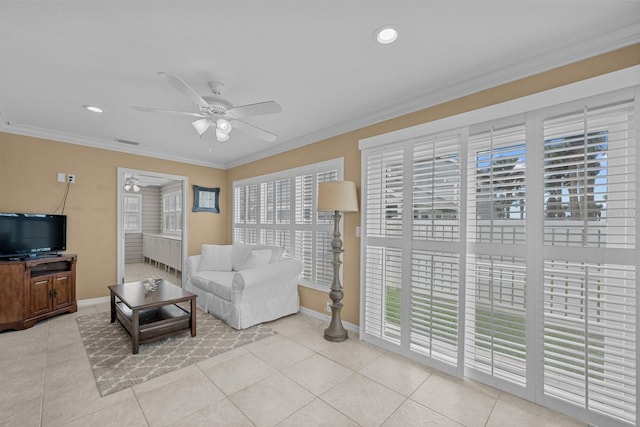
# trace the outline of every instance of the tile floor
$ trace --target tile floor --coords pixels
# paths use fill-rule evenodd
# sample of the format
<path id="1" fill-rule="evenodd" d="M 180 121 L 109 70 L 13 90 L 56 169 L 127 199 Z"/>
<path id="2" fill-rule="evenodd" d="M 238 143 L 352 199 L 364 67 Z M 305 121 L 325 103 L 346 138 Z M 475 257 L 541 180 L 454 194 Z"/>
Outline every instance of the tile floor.
<path id="1" fill-rule="evenodd" d="M 161 264 L 159 268 L 146 261 L 145 263 L 129 263 L 125 264 L 125 282 L 132 282 L 137 281 L 151 277 L 158 278 L 162 278 L 174 284 L 180 285 L 181 281 L 181 273 L 174 270 L 166 271 Z"/>
<path id="2" fill-rule="evenodd" d="M 584 424 L 560 414 L 475 382 L 459 380 L 383 351 L 360 341 L 353 335 L 344 343 L 331 343 L 323 339 L 322 332 L 326 325 L 319 320 L 300 314 L 269 323 L 279 334 L 102 398 L 98 394 L 91 369 L 78 333 L 76 316 L 109 310 L 107 303 L 81 307 L 77 313 L 63 315 L 39 323 L 29 330 L 0 333 L 0 426 L 265 426 L 467 426 L 576 426 Z"/>

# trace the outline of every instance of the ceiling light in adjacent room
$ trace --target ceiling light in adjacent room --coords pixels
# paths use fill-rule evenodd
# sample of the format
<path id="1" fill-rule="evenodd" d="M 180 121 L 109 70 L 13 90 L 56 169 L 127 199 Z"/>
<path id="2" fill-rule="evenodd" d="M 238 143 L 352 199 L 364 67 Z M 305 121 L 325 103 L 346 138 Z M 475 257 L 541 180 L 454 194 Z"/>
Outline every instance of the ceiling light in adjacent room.
<path id="1" fill-rule="evenodd" d="M 102 113 L 103 111 L 102 109 L 96 106 L 88 105 L 89 104 L 84 104 L 83 107 L 84 108 L 89 111 L 95 113 Z"/>
<path id="2" fill-rule="evenodd" d="M 383 26 L 376 30 L 374 34 L 377 42 L 381 44 L 389 44 L 395 41 L 398 37 L 398 33 L 393 27 L 387 26 Z"/>

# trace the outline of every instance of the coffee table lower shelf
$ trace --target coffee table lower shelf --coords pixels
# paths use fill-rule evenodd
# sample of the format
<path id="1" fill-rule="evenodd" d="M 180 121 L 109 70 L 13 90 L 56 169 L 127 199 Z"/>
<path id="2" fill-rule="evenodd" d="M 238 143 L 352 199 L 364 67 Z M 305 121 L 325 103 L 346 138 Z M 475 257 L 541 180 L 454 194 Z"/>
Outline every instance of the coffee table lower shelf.
<path id="1" fill-rule="evenodd" d="M 133 349 L 133 353 L 138 353 L 137 344 L 143 344 L 158 340 L 191 329 L 191 313 L 179 306 L 175 304 L 166 305 L 161 307 L 141 310 L 138 311 L 139 323 L 137 332 L 133 318 L 133 311 L 122 302 L 117 302 L 115 305 L 116 317 L 119 322 L 131 336 L 134 344 Z"/>

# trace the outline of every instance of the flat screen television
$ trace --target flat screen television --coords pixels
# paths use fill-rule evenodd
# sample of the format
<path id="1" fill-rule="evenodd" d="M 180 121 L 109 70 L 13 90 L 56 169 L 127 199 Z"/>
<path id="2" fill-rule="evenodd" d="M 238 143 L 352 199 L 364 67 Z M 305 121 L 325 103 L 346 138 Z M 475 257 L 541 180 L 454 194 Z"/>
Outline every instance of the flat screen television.
<path id="1" fill-rule="evenodd" d="M 67 217 L 63 215 L 24 213 L 0 213 L 0 258 L 19 258 L 52 255 L 66 250 L 66 237 Z"/>

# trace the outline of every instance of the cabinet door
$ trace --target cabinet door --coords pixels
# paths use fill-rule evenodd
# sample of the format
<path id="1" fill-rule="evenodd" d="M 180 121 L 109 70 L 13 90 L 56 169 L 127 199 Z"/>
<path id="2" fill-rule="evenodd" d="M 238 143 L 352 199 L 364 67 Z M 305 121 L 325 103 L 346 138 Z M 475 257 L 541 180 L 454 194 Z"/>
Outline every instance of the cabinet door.
<path id="1" fill-rule="evenodd" d="M 29 294 L 29 317 L 33 317 L 51 311 L 51 298 L 50 294 L 51 288 L 51 276 L 41 277 L 32 278 L 30 282 Z"/>
<path id="2" fill-rule="evenodd" d="M 72 292 L 71 273 L 62 273 L 53 276 L 52 281 L 53 296 L 52 301 L 52 310 L 66 307 L 72 304 Z"/>

